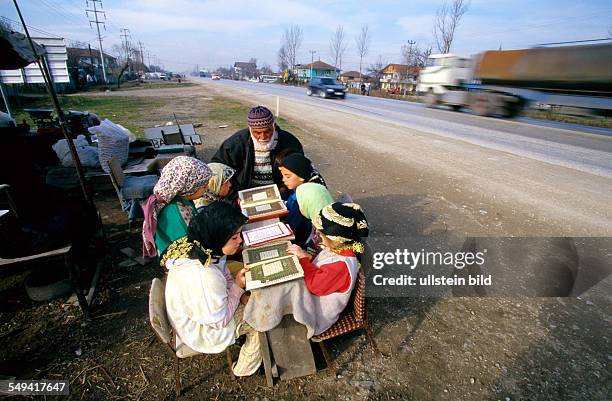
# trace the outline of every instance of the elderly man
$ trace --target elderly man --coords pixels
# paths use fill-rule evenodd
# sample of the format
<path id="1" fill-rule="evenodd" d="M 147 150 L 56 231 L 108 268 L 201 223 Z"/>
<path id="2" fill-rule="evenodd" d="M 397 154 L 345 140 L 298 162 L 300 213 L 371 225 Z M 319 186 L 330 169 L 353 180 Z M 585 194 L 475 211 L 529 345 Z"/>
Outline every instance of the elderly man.
<path id="1" fill-rule="evenodd" d="M 249 128 L 240 130 L 224 141 L 210 161 L 226 164 L 236 170 L 233 179 L 232 193 L 228 197 L 233 198 L 238 190 L 276 183 L 279 187 L 282 186 L 282 176 L 274 164 L 275 158 L 279 153 L 296 152 L 303 153 L 303 147 L 297 138 L 290 133 L 281 129 L 275 122 L 274 116 L 268 108 L 261 106 L 256 106 L 249 111 L 247 119 Z"/>

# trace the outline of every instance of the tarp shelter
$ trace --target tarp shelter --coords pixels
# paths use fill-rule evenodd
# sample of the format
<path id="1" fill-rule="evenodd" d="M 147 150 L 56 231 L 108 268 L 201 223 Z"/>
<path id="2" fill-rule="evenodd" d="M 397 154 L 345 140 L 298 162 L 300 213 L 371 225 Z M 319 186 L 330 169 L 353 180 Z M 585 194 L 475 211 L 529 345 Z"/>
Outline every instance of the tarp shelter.
<path id="1" fill-rule="evenodd" d="M 26 36 L 18 32 L 0 30 L 0 53 L 4 55 L 0 60 L 0 70 L 10 70 L 21 69 L 34 62 L 38 59 L 37 55 L 33 53 L 29 42 Z M 46 53 L 43 47 L 36 43 L 33 44 L 38 55 Z"/>
<path id="2" fill-rule="evenodd" d="M 54 75 L 52 60 L 64 65 L 66 79 L 68 77 L 65 57 L 49 57 L 49 55 L 57 54 L 58 40 L 62 41 L 59 48 L 63 48 L 64 56 L 66 51 L 63 39 L 56 39 L 50 38 L 51 42 L 47 41 L 48 51 L 45 46 L 35 42 L 32 38 L 18 32 L 12 31 L 0 30 L 0 52 L 3 56 L 0 60 L 0 90 L 2 86 L 2 80 L 4 76 L 10 76 L 10 71 L 23 70 L 36 62 L 36 67 L 31 68 L 37 73 L 31 75 L 37 77 L 33 82 L 45 83 L 54 103 L 56 111 L 60 120 L 64 134 L 68 142 L 73 159 L 85 198 L 92 206 L 93 203 L 85 182 L 82 167 L 72 140 L 67 130 L 63 113 L 59 105 L 53 84 L 55 80 Z M 8 100 L 2 88 L 2 93 L 7 109 L 10 115 Z M 21 73 L 22 82 L 32 82 L 27 80 L 27 74 Z"/>

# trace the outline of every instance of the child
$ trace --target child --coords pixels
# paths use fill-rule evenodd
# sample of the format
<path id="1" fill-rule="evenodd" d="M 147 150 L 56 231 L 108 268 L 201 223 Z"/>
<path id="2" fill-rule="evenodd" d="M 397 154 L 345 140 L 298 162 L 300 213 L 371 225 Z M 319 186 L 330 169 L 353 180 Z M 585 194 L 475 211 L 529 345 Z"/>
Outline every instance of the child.
<path id="1" fill-rule="evenodd" d="M 187 236 L 175 241 L 168 247 L 160 264 L 168 269 L 165 297 L 167 310 L 170 321 L 179 339 L 193 350 L 204 353 L 219 353 L 232 344 L 239 335 L 246 334 L 246 341 L 241 349 L 238 361 L 233 367 L 233 371 L 236 376 L 249 376 L 256 372 L 262 361 L 258 333 L 242 320 L 245 305 L 248 301 L 248 295 L 244 293 L 246 268 L 241 269 L 234 280 L 226 266 L 226 257 L 239 251 L 242 241 L 240 233 L 247 220 L 237 208 L 222 202 L 214 202 L 200 210 L 190 223 Z"/>
<path id="2" fill-rule="evenodd" d="M 286 220 L 294 232 L 296 237 L 296 244 L 305 245 L 307 240 L 311 233 L 312 229 L 310 221 L 301 214 L 297 199 L 296 188 L 307 182 L 325 185 L 325 181 L 322 178 L 314 169 L 309 159 L 299 153 L 294 153 L 284 157 L 278 164 L 284 184 L 288 190 L 284 195 L 285 202 L 289 213 Z"/>
<path id="3" fill-rule="evenodd" d="M 187 229 L 192 216 L 196 214 L 196 209 L 193 201 L 203 196 L 212 173 L 211 169 L 203 162 L 195 158 L 184 156 L 176 156 L 162 170 L 160 178 L 154 188 L 153 193 L 143 205 L 144 218 L 143 227 L 143 256 L 162 256 L 167 247 L 175 240 L 186 235 Z"/>
<path id="4" fill-rule="evenodd" d="M 215 201 L 224 199 L 229 193 L 232 187 L 231 179 L 235 173 L 234 169 L 222 163 L 209 163 L 208 166 L 213 172 L 208 184 L 208 188 L 202 197 L 194 201 L 197 208 L 205 206 L 214 202 Z"/>
<path id="5" fill-rule="evenodd" d="M 327 188 L 319 184 L 311 183 L 304 183 L 297 187 L 296 191 L 296 198 L 300 214 L 310 223 L 319 213 L 323 207 L 333 203 L 333 199 Z M 312 227 L 304 242 L 304 247 L 318 249 L 318 240 L 317 231 Z"/>
<path id="6" fill-rule="evenodd" d="M 318 296 L 317 313 L 317 327 L 315 331 L 315 335 L 322 333 L 334 324 L 347 305 L 356 281 L 358 270 L 358 263 L 355 253 L 362 253 L 364 249 L 361 239 L 368 236 L 368 227 L 366 219 L 359 205 L 352 203 L 344 203 L 336 202 L 324 207 L 312 222 L 320 235 L 324 248 L 313 260 L 311 255 L 307 253 L 297 245 L 289 245 L 287 251 L 297 256 L 304 271 L 304 278 L 306 286 L 311 293 Z"/>

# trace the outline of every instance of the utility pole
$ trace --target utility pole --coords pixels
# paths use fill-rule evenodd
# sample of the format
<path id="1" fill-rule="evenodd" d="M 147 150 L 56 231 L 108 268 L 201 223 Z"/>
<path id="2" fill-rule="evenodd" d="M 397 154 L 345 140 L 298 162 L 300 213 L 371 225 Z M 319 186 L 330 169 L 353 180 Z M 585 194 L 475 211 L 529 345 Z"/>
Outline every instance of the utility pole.
<path id="1" fill-rule="evenodd" d="M 146 52 L 147 56 L 147 69 L 149 69 L 150 71 L 151 59 L 151 53 L 148 49 Z"/>
<path id="2" fill-rule="evenodd" d="M 120 31 L 123 33 L 119 36 L 123 37 L 124 41 L 123 41 L 125 52 L 126 57 L 126 61 L 128 65 L 128 74 L 131 74 L 130 57 L 130 43 L 128 37 L 131 38 L 130 34 L 129 33 L 129 29 L 125 28 L 121 28 Z"/>
<path id="3" fill-rule="evenodd" d="M 144 60 L 143 43 L 140 41 L 138 41 L 140 50 L 140 63 L 144 65 Z"/>
<path id="4" fill-rule="evenodd" d="M 107 84 L 107 78 L 105 68 L 104 56 L 102 42 L 102 38 L 100 32 L 99 25 L 102 24 L 105 30 L 105 22 L 98 20 L 98 14 L 100 13 L 104 15 L 104 19 L 106 19 L 105 11 L 99 11 L 97 8 L 96 3 L 100 3 L 100 8 L 102 8 L 102 0 L 86 0 L 86 7 L 89 7 L 89 2 L 91 1 L 93 5 L 93 10 L 86 8 L 86 14 L 88 18 L 90 18 L 88 13 L 92 12 L 94 16 L 94 20 L 89 19 L 90 28 L 92 27 L 92 23 L 96 24 L 97 33 L 99 42 L 100 57 L 101 61 L 104 83 Z"/>
<path id="5" fill-rule="evenodd" d="M 409 46 L 409 52 L 408 59 L 407 61 L 409 65 L 412 64 L 414 64 L 413 50 L 413 45 L 417 44 L 416 43 L 416 41 L 412 40 L 408 40 L 407 43 Z"/>
<path id="6" fill-rule="evenodd" d="M 316 50 L 309 50 L 309 51 L 311 54 L 311 62 L 310 75 L 310 79 L 314 78 L 313 77 L 313 71 L 314 55 L 316 52 Z"/>

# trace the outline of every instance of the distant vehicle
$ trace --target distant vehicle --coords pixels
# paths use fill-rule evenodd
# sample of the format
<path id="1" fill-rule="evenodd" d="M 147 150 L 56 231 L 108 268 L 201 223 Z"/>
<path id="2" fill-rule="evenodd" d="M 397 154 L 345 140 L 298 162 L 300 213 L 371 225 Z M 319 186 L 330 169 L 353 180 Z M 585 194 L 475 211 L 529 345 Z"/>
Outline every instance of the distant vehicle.
<path id="1" fill-rule="evenodd" d="M 344 99 L 346 96 L 346 88 L 338 81 L 334 78 L 328 77 L 315 77 L 310 80 L 306 92 L 308 96 L 317 95 L 321 97 L 326 98 L 338 97 Z"/>
<path id="2" fill-rule="evenodd" d="M 210 77 L 210 72 L 209 74 L 208 70 L 200 70 L 199 73 L 199 77 L 201 77 L 205 78 Z"/>
<path id="3" fill-rule="evenodd" d="M 251 78 L 247 80 L 250 82 L 256 83 L 260 81 L 256 78 Z"/>
<path id="4" fill-rule="evenodd" d="M 259 82 L 268 83 L 272 83 L 277 81 L 281 79 L 281 77 L 277 75 L 260 75 L 259 78 Z"/>
<path id="5" fill-rule="evenodd" d="M 219 80 L 221 79 L 220 75 L 216 74 L 212 74 L 211 79 L 214 80 Z"/>
<path id="6" fill-rule="evenodd" d="M 420 73 L 417 91 L 424 95 L 425 104 L 429 107 L 446 104 L 456 111 L 467 106 L 477 115 L 515 118 L 526 105 L 544 105 L 565 107 L 569 109 L 581 109 L 597 115 L 612 116 L 612 45 L 606 44 L 555 47 L 549 47 L 504 51 L 486 51 L 471 59 L 449 54 L 432 55 L 428 58 L 426 67 Z"/>

